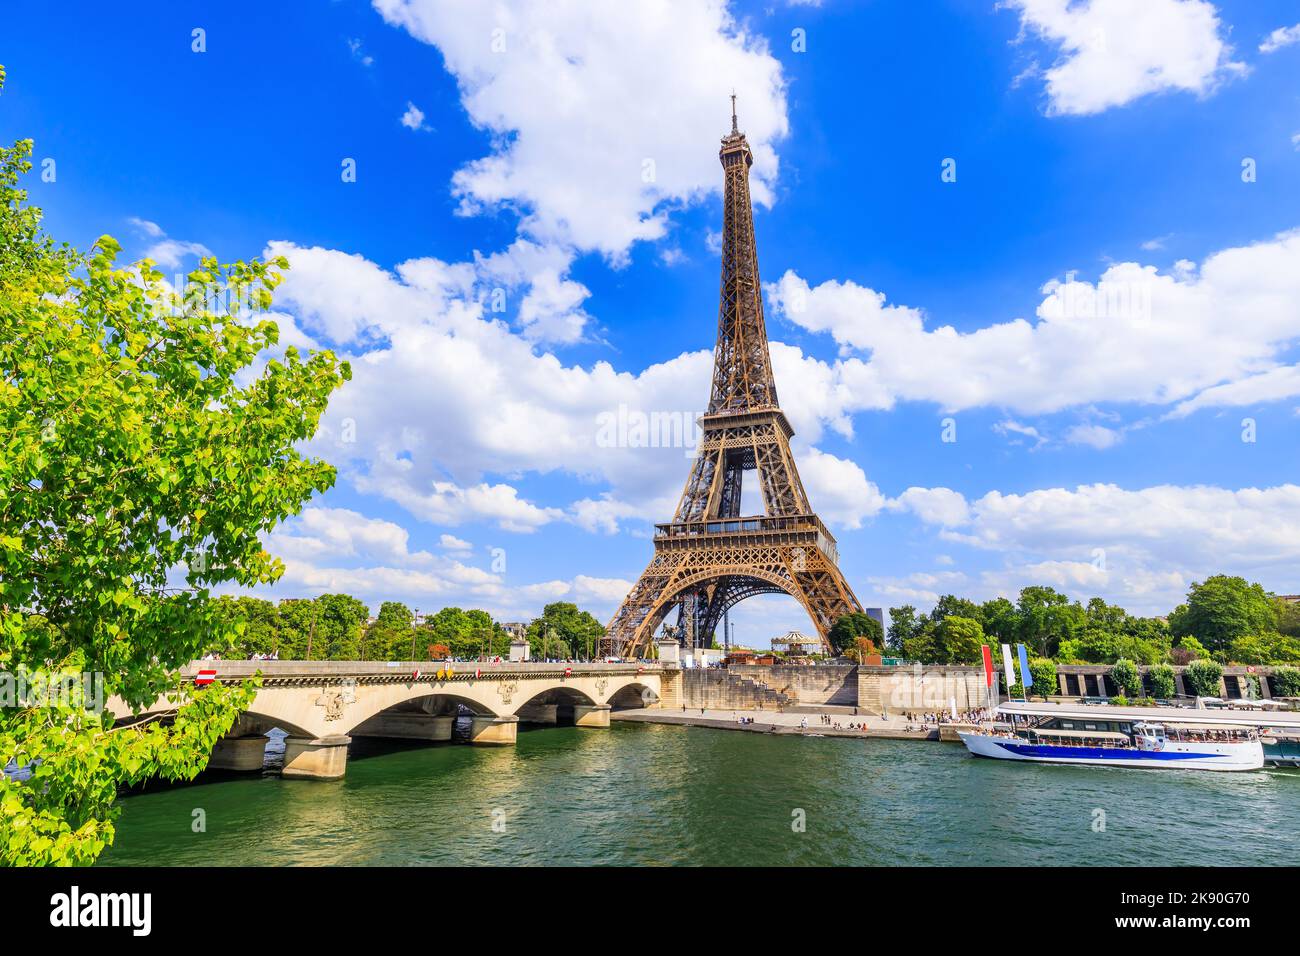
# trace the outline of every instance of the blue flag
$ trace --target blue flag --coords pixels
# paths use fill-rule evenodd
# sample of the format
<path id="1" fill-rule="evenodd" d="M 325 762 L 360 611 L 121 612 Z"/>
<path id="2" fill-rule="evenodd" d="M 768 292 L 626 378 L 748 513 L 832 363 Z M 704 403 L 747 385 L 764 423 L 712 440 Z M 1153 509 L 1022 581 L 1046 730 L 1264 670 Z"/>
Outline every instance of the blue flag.
<path id="1" fill-rule="evenodd" d="M 1028 662 L 1027 653 L 1025 645 L 1021 643 L 1017 645 L 1020 666 L 1022 687 L 1027 690 L 1033 683 Z"/>

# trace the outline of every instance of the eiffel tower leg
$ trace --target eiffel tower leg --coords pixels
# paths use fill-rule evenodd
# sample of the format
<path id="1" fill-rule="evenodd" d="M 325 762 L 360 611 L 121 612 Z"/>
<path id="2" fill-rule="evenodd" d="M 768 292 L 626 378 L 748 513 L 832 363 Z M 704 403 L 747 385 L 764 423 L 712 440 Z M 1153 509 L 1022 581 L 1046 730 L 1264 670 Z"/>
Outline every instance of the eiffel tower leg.
<path id="1" fill-rule="evenodd" d="M 644 653 L 660 624 L 673 607 L 663 600 L 671 582 L 677 578 L 684 555 L 658 551 L 606 628 L 605 650 L 609 653 L 621 656 Z"/>
<path id="2" fill-rule="evenodd" d="M 788 559 L 791 578 L 801 600 L 816 626 L 825 651 L 829 653 L 832 649 L 829 638 L 830 629 L 840 616 L 853 612 L 859 612 L 863 609 L 837 566 L 815 549 L 792 548 Z"/>

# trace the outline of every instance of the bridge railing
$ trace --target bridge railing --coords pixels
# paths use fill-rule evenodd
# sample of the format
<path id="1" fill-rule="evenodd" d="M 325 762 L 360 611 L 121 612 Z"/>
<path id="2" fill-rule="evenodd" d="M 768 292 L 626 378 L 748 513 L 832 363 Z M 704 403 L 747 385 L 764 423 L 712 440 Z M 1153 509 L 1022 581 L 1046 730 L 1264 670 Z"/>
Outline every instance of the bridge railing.
<path id="1" fill-rule="evenodd" d="M 259 673 L 266 677 L 318 677 L 406 675 L 419 671 L 426 676 L 440 670 L 451 671 L 459 675 L 481 673 L 482 677 L 533 674 L 562 674 L 568 668 L 573 675 L 657 673 L 664 668 L 658 661 L 608 663 L 604 662 L 575 663 L 553 662 L 480 662 L 414 661 L 377 662 L 363 661 L 318 661 L 218 659 L 195 661 L 182 669 L 183 676 L 194 676 L 201 670 L 216 670 L 218 679 L 244 678 Z"/>

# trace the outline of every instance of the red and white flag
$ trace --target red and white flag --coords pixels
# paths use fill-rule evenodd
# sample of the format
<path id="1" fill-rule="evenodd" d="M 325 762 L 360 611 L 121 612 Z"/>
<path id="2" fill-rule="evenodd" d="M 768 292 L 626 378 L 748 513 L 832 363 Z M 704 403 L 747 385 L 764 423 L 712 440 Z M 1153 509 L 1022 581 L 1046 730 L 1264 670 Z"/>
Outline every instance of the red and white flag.
<path id="1" fill-rule="evenodd" d="M 566 677 L 571 676 L 572 672 L 572 667 L 566 667 L 564 671 L 564 676 Z"/>
<path id="2" fill-rule="evenodd" d="M 201 668 L 198 672 L 194 679 L 194 685 L 200 687 L 210 685 L 215 680 L 217 673 L 216 668 Z"/>

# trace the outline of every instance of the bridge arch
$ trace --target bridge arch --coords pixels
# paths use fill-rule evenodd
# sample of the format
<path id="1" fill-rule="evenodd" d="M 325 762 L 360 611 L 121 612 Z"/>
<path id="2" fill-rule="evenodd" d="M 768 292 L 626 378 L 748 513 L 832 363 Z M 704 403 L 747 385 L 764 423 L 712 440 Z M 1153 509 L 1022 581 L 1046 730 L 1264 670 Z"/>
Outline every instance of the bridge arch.
<path id="1" fill-rule="evenodd" d="M 624 684 L 616 690 L 610 693 L 606 701 L 614 710 L 642 708 L 652 706 L 660 701 L 660 696 L 650 685 L 639 681 L 633 681 Z"/>

